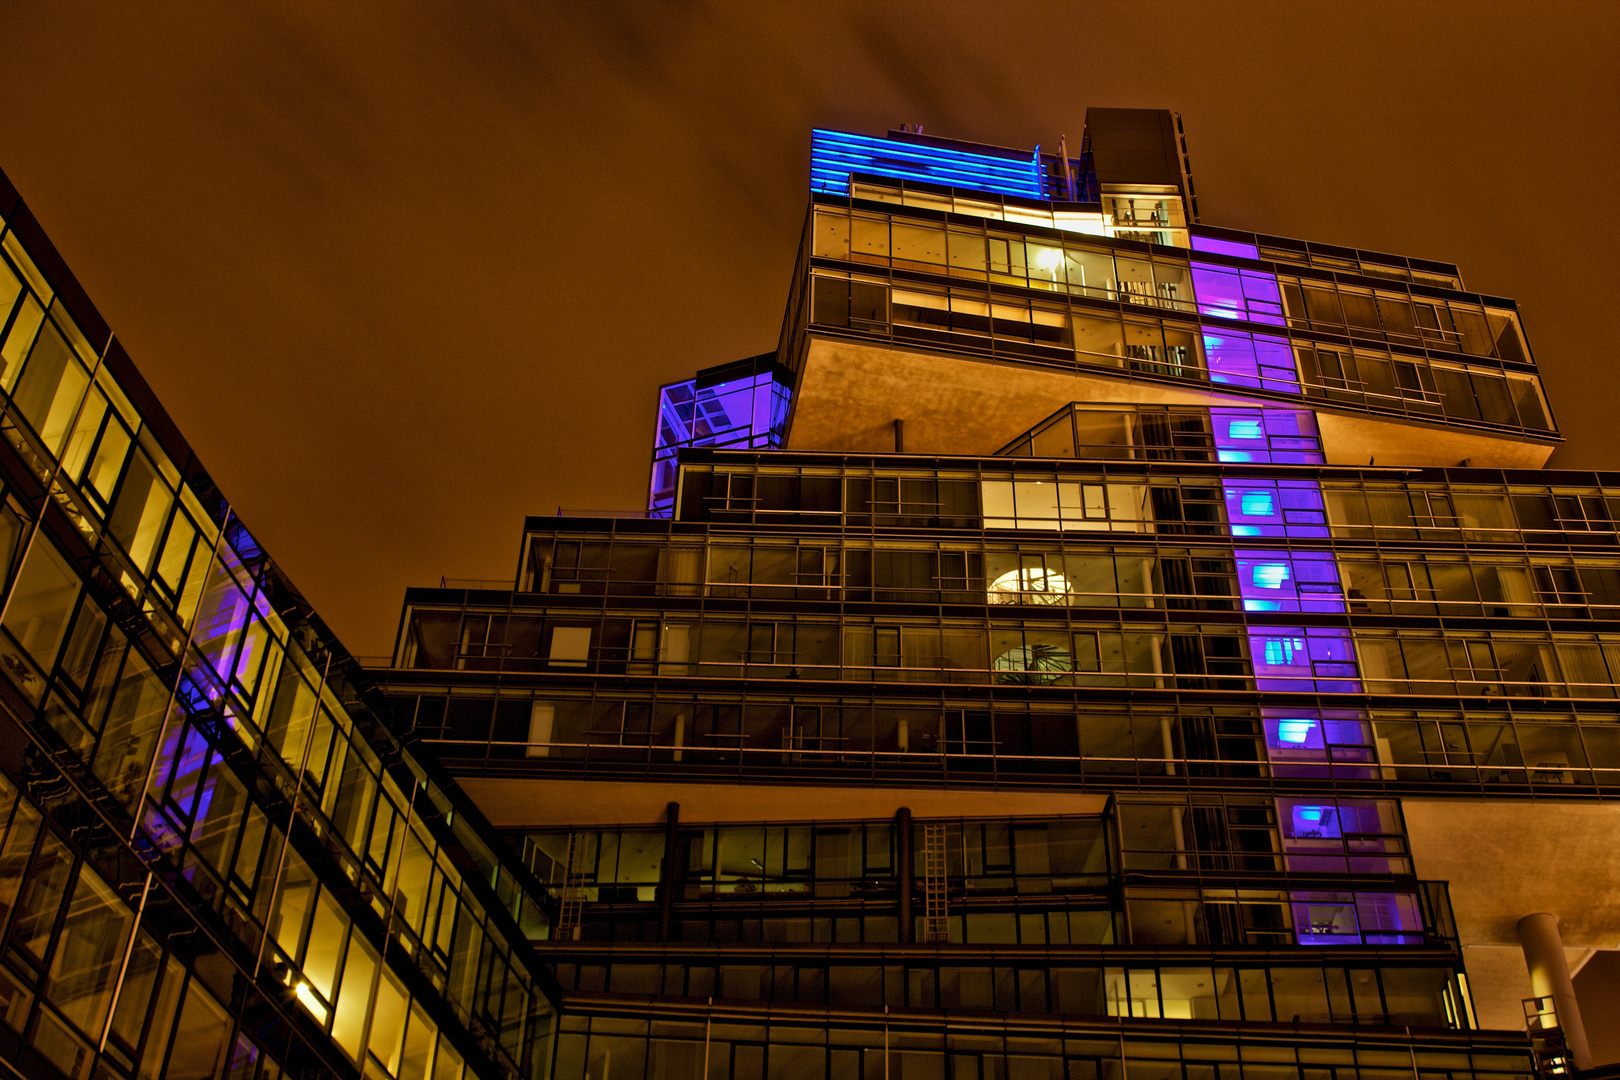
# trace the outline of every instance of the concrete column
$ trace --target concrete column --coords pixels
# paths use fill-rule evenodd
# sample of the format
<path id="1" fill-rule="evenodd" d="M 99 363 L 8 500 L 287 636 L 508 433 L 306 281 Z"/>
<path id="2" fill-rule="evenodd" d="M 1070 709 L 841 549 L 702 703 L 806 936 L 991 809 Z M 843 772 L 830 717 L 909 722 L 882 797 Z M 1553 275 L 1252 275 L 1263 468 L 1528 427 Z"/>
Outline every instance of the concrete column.
<path id="1" fill-rule="evenodd" d="M 1518 921 L 1517 930 L 1529 972 L 1533 996 L 1553 998 L 1565 1040 L 1576 1068 L 1584 1070 L 1591 1067 L 1591 1057 L 1583 1024 L 1567 964 L 1556 917 L 1545 912 L 1527 915 Z"/>

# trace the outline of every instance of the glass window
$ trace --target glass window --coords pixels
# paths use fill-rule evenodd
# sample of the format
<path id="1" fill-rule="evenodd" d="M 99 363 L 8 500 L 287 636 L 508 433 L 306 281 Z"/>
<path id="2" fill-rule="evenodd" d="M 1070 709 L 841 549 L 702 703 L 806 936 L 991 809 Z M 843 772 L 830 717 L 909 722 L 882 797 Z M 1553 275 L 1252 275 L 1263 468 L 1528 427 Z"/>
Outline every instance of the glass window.
<path id="1" fill-rule="evenodd" d="M 23 360 L 26 356 L 44 319 L 44 310 L 32 295 L 25 295 L 0 348 L 0 386 L 9 392 L 20 374 Z"/>
<path id="2" fill-rule="evenodd" d="M 11 933 L 11 939 L 39 959 L 43 959 L 60 906 L 67 891 L 73 857 L 63 842 L 47 832 L 22 888 Z"/>
<path id="3" fill-rule="evenodd" d="M 331 1030 L 333 1039 L 353 1060 L 359 1060 L 361 1052 L 361 1041 L 371 996 L 371 987 L 378 960 L 376 951 L 358 935 L 353 935 L 350 940 L 341 989 Z"/>
<path id="4" fill-rule="evenodd" d="M 131 650 L 115 690 L 92 769 L 111 792 L 128 808 L 133 807 L 145 784 L 146 774 L 169 701 L 169 691 L 151 671 L 138 652 Z"/>
<path id="5" fill-rule="evenodd" d="M 850 224 L 848 216 L 818 209 L 814 215 L 813 238 L 813 254 L 818 257 L 845 260 L 849 259 L 850 243 Z"/>
<path id="6" fill-rule="evenodd" d="M 149 1034 L 140 1065 L 140 1080 L 155 1080 L 161 1073 L 165 1052 L 167 1051 L 185 977 L 185 970 L 178 960 L 171 956 L 167 959 L 158 993 L 155 999 Z M 176 1058 L 184 1059 L 185 1051 L 177 1050 Z"/>
<path id="7" fill-rule="evenodd" d="M 70 427 L 89 382 L 88 374 L 54 322 L 47 322 L 30 355 L 14 396 L 15 407 L 33 428 L 51 454 L 59 455 L 70 433 Z"/>
<path id="8" fill-rule="evenodd" d="M 133 923 L 133 913 L 89 866 L 82 866 L 75 886 L 51 965 L 47 996 L 83 1033 L 98 1035 L 105 1020 L 123 957 L 125 942 Z"/>
<path id="9" fill-rule="evenodd" d="M 108 522 L 110 532 L 124 547 L 140 572 L 148 572 L 174 496 L 146 454 L 142 452 L 136 454 L 130 466 Z"/>
<path id="10" fill-rule="evenodd" d="M 164 1076 L 165 1080 L 211 1080 L 219 1074 L 228 1045 L 230 1021 L 225 1011 L 196 979 L 192 979 L 188 987 L 175 1034 L 174 1045 Z"/>
<path id="11" fill-rule="evenodd" d="M 946 264 L 946 236 L 943 228 L 907 224 L 896 221 L 891 224 L 891 257 L 895 264 L 908 263 L 913 264 L 919 269 L 929 269 Z"/>
<path id="12" fill-rule="evenodd" d="M 79 577 L 65 558 L 42 535 L 33 546 L 15 585 L 3 624 L 20 645 L 48 672 L 53 664 L 80 586 Z M 25 683 L 33 682 L 33 676 L 24 676 Z"/>
<path id="13" fill-rule="evenodd" d="M 111 1033 L 128 1048 L 132 1050 L 138 1046 L 143 1025 L 156 988 L 156 980 L 162 961 L 162 951 L 154 939 L 143 930 L 138 935 L 128 963 L 119 993 L 118 1005 L 113 1018 Z"/>
<path id="14" fill-rule="evenodd" d="M 437 1034 L 437 1028 L 425 1012 L 413 1001 L 410 1011 L 409 1024 L 407 1028 L 397 1074 L 400 1080 L 425 1080 L 431 1067 Z"/>
<path id="15" fill-rule="evenodd" d="M 392 972 L 384 969 L 377 993 L 368 1045 L 370 1052 L 390 1074 L 398 1075 L 408 999 L 406 992 Z"/>

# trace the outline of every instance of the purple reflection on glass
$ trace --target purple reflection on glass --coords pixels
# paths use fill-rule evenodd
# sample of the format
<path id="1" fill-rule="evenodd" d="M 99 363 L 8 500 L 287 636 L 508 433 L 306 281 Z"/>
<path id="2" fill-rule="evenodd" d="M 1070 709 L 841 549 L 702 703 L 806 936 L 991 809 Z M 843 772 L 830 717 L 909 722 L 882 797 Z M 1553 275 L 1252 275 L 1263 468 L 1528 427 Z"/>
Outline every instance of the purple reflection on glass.
<path id="1" fill-rule="evenodd" d="M 233 514 L 226 527 L 226 539 L 245 564 L 252 564 L 263 558 L 265 553 L 262 548 L 237 517 Z"/>
<path id="2" fill-rule="evenodd" d="M 1372 945 L 1392 944 L 1399 945 L 1418 945 L 1423 943 L 1423 921 L 1417 895 L 1411 894 L 1356 893 L 1357 917 L 1365 943 Z"/>
<path id="3" fill-rule="evenodd" d="M 1318 484 L 1314 481 L 1256 479 L 1223 481 L 1223 491 L 1231 533 L 1235 537 L 1279 537 L 1325 538 L 1329 536 L 1323 500 Z"/>
<path id="4" fill-rule="evenodd" d="M 156 806 L 148 802 L 141 821 L 142 834 L 151 846 L 156 849 L 153 855 L 170 853 L 180 847 L 183 841 L 183 835 Z"/>
<path id="5" fill-rule="evenodd" d="M 1360 686 L 1351 637 L 1347 628 L 1289 628 L 1251 627 L 1247 630 L 1257 687 L 1260 691 L 1342 693 L 1359 693 Z"/>
<path id="6" fill-rule="evenodd" d="M 1346 892 L 1296 892 L 1291 895 L 1291 911 L 1297 943 L 1307 945 L 1359 945 L 1361 941 L 1354 894 Z"/>
<path id="7" fill-rule="evenodd" d="M 1253 551 L 1240 550 L 1236 552 L 1240 591 L 1246 611 L 1343 613 L 1345 605 L 1332 553 L 1318 552 Z"/>
<path id="8" fill-rule="evenodd" d="M 1259 252 L 1256 244 L 1225 240 L 1204 236 L 1194 235 L 1190 237 L 1192 250 L 1240 258 L 1259 259 Z"/>
<path id="9" fill-rule="evenodd" d="M 1423 943 L 1423 925 L 1420 909 L 1415 894 L 1327 892 L 1293 892 L 1290 898 L 1296 941 L 1302 945 L 1326 946 L 1366 944 L 1381 945 L 1418 945 Z"/>
<path id="10" fill-rule="evenodd" d="M 184 670 L 176 684 L 176 694 L 188 712 L 194 714 L 218 709 L 226 696 L 225 685 L 203 659 L 194 651 L 188 656 Z"/>
<path id="11" fill-rule="evenodd" d="M 1374 800 L 1278 798 L 1277 809 L 1287 867 L 1290 871 L 1328 872 L 1377 873 L 1410 872 L 1392 803 Z"/>
<path id="12" fill-rule="evenodd" d="M 1191 269 L 1194 290 L 1199 312 L 1205 315 L 1277 326 L 1286 325 L 1281 295 L 1275 276 L 1265 272 L 1232 268 L 1212 264 L 1192 262 Z"/>
<path id="13" fill-rule="evenodd" d="M 1261 335 L 1219 330 L 1206 327 L 1203 338 L 1211 383 L 1262 389 L 1285 393 L 1299 393 L 1300 389 L 1292 351 L 1286 341 Z"/>
<path id="14" fill-rule="evenodd" d="M 175 766 L 173 779 L 170 789 L 169 801 L 177 810 L 182 820 L 192 817 L 192 805 L 200 788 L 202 775 L 209 765 L 212 755 L 212 749 L 202 732 L 188 724 Z"/>
<path id="15" fill-rule="evenodd" d="M 1363 714 L 1355 711 L 1299 708 L 1265 707 L 1262 712 L 1267 751 L 1273 775 L 1280 777 L 1329 779 L 1334 776 L 1357 779 L 1377 779 L 1371 728 Z"/>
<path id="16" fill-rule="evenodd" d="M 671 517 L 677 473 L 677 452 L 681 447 L 774 448 L 781 445 L 791 391 L 771 371 L 700 387 L 696 378 L 660 388 L 649 510 L 657 517 Z"/>
<path id="17" fill-rule="evenodd" d="M 193 644 L 206 657 L 213 668 L 222 675 L 228 676 L 232 669 L 232 662 L 238 640 L 249 619 L 251 611 L 247 597 L 226 578 L 216 577 L 214 586 L 205 593 L 200 604 Z"/>
<path id="18" fill-rule="evenodd" d="M 1211 416 L 1218 461 L 1235 463 L 1319 464 L 1325 461 L 1312 412 L 1299 410 L 1263 408 L 1211 408 Z"/>

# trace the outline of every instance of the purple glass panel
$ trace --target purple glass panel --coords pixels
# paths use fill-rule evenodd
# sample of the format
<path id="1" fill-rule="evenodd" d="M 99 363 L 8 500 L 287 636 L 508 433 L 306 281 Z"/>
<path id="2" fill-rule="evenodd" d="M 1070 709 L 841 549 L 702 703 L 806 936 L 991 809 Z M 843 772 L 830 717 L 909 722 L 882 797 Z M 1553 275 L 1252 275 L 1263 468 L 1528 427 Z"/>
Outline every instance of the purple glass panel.
<path id="1" fill-rule="evenodd" d="M 1330 552 L 1247 551 L 1240 549 L 1237 553 L 1239 584 L 1245 611 L 1284 612 L 1344 612 L 1345 606 L 1334 559 Z"/>
<path id="2" fill-rule="evenodd" d="M 677 471 L 677 451 L 683 447 L 778 448 L 785 428 L 790 391 L 767 372 L 699 389 L 694 379 L 661 387 L 648 510 L 655 516 L 668 517 L 672 513 Z"/>
<path id="3" fill-rule="evenodd" d="M 1194 235 L 1190 237 L 1192 250 L 1246 259 L 1259 259 L 1259 252 L 1256 244 L 1218 239 L 1211 237 Z"/>
<path id="4" fill-rule="evenodd" d="M 1347 863 L 1343 838 L 1341 825 L 1340 808 L 1332 799 L 1278 799 L 1278 818 L 1286 864 L 1289 871 L 1344 873 Z"/>
<path id="5" fill-rule="evenodd" d="M 1233 463 L 1319 464 L 1325 461 L 1312 412 L 1284 409 L 1251 409 L 1211 408 L 1211 417 L 1218 460 Z"/>
<path id="6" fill-rule="evenodd" d="M 1222 484 L 1226 499 L 1226 520 L 1230 521 L 1232 536 L 1300 536 L 1304 538 L 1324 538 L 1328 534 L 1327 513 L 1322 502 L 1322 491 L 1312 479 L 1248 479 L 1241 481 L 1229 480 Z"/>
<path id="7" fill-rule="evenodd" d="M 1223 482 L 1224 496 L 1231 532 L 1234 537 L 1283 537 L 1324 538 L 1329 536 L 1321 492 L 1315 481 L 1255 479 L 1242 481 L 1228 480 Z"/>
<path id="8" fill-rule="evenodd" d="M 181 819 L 193 817 L 192 804 L 201 786 L 201 778 L 212 758 L 212 749 L 199 729 L 190 726 L 178 755 L 170 788 L 169 800 Z"/>
<path id="9" fill-rule="evenodd" d="M 1410 873 L 1393 803 L 1369 800 L 1278 798 L 1277 807 L 1287 868 L 1291 871 L 1330 872 L 1375 873 Z"/>
<path id="10" fill-rule="evenodd" d="M 1286 326 L 1280 291 L 1275 276 L 1268 273 L 1193 262 L 1191 266 L 1193 286 L 1199 312 L 1205 315 L 1277 326 Z"/>
<path id="11" fill-rule="evenodd" d="M 1348 630 L 1336 628 L 1291 628 L 1249 627 L 1248 634 L 1257 690 L 1287 692 L 1359 693 L 1360 686 L 1351 637 Z"/>
<path id="12" fill-rule="evenodd" d="M 226 527 L 226 538 L 244 563 L 251 565 L 264 557 L 264 550 L 237 518 L 233 515 Z"/>
<path id="13" fill-rule="evenodd" d="M 1296 939 L 1299 944 L 1323 946 L 1366 944 L 1383 945 L 1419 945 L 1423 943 L 1423 927 L 1420 908 L 1415 894 L 1327 892 L 1293 892 L 1290 898 Z"/>
<path id="14" fill-rule="evenodd" d="M 250 617 L 250 608 L 247 598 L 229 581 L 219 580 L 216 588 L 204 594 L 194 634 L 194 645 L 208 660 L 215 671 L 228 677 L 233 668 L 233 662 L 238 641 Z"/>
<path id="15" fill-rule="evenodd" d="M 1296 892 L 1291 895 L 1291 911 L 1297 943 L 1304 945 L 1330 946 L 1339 945 L 1357 945 L 1362 944 L 1354 893 L 1346 892 Z"/>
<path id="16" fill-rule="evenodd" d="M 1299 393 L 1300 389 L 1292 352 L 1287 341 L 1262 335 L 1206 329 L 1203 336 L 1208 367 L 1212 383 L 1270 390 L 1285 393 Z"/>
<path id="17" fill-rule="evenodd" d="M 1360 779 L 1377 779 L 1371 729 L 1363 714 L 1354 711 L 1267 707 L 1262 712 L 1267 751 L 1274 775 L 1280 777 L 1327 779 L 1333 777 Z"/>

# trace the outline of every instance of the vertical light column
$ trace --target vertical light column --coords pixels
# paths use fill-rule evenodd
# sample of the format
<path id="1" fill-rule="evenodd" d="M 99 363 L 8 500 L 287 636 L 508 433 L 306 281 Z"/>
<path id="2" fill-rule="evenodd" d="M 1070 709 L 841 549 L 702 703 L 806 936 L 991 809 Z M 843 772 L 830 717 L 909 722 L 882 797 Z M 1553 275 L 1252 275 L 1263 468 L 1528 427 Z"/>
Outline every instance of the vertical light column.
<path id="1" fill-rule="evenodd" d="M 1551 997 L 1555 1005 L 1561 1030 L 1575 1067 L 1584 1070 L 1591 1066 L 1591 1055 L 1563 947 L 1556 916 L 1546 912 L 1527 915 L 1518 921 L 1517 928 L 1530 976 L 1533 996 Z"/>

